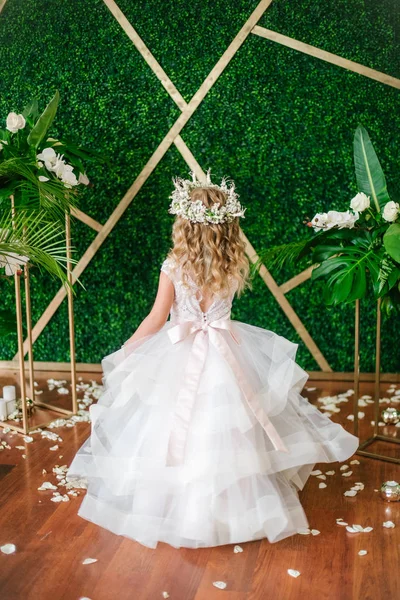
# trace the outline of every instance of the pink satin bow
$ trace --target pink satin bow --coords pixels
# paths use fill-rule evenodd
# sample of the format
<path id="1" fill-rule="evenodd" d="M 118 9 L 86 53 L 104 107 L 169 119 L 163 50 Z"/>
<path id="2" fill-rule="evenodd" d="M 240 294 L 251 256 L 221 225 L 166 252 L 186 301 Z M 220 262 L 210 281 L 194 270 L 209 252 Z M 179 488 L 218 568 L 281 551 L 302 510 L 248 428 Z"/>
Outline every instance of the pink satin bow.
<path id="1" fill-rule="evenodd" d="M 177 398 L 172 431 L 168 447 L 168 465 L 178 465 L 183 463 L 187 436 L 193 407 L 203 368 L 205 363 L 209 341 L 221 352 L 235 374 L 241 389 L 249 407 L 269 437 L 276 450 L 288 453 L 289 452 L 278 433 L 265 412 L 256 399 L 254 392 L 250 385 L 230 347 L 220 330 L 227 330 L 238 345 L 240 343 L 234 333 L 231 319 L 224 318 L 208 322 L 194 321 L 187 321 L 178 324 L 168 330 L 168 334 L 173 344 L 183 341 L 188 335 L 195 333 L 195 336 L 184 375 L 184 381 Z"/>

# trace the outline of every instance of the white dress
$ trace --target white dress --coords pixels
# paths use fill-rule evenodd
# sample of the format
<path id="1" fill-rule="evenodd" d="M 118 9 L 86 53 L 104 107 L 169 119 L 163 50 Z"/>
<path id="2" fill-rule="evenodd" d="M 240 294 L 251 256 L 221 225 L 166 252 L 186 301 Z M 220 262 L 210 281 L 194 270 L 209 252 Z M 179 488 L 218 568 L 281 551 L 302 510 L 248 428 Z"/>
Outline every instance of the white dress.
<path id="1" fill-rule="evenodd" d="M 67 480 L 77 476 L 86 479 L 88 489 L 78 511 L 79 516 L 119 535 L 125 536 L 154 549 L 159 540 L 175 547 L 208 547 L 267 538 L 272 544 L 296 533 L 298 529 L 310 527 L 298 497 L 316 463 L 328 463 L 347 460 L 358 449 L 359 439 L 331 420 L 303 397 L 301 391 L 309 375 L 294 361 L 298 345 L 271 331 L 230 319 L 234 288 L 229 299 L 216 298 L 205 314 L 200 310 L 197 286 L 191 281 L 189 290 L 182 284 L 179 269 L 173 270 L 169 258 L 160 268 L 174 281 L 175 297 L 169 321 L 155 334 L 123 347 L 102 359 L 104 391 L 96 404 L 90 406 L 91 434 L 77 452 L 67 473 Z"/>

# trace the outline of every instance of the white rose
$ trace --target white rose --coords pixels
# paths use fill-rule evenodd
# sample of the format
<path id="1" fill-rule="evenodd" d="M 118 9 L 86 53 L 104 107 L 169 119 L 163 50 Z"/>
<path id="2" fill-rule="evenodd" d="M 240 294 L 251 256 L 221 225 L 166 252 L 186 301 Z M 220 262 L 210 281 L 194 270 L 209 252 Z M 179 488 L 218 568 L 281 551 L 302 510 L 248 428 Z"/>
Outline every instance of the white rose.
<path id="1" fill-rule="evenodd" d="M 317 213 L 313 218 L 311 221 L 311 224 L 315 231 L 319 231 L 326 228 L 326 224 L 328 219 L 328 217 L 327 213 Z"/>
<path id="2" fill-rule="evenodd" d="M 396 220 L 399 212 L 399 203 L 397 203 L 393 201 L 388 201 L 390 202 L 387 202 L 384 208 L 383 213 L 382 215 L 385 220 L 389 222 L 392 222 Z"/>
<path id="3" fill-rule="evenodd" d="M 366 193 L 361 192 L 351 199 L 350 206 L 354 211 L 362 212 L 366 209 L 370 207 L 370 197 L 365 194 Z"/>
<path id="4" fill-rule="evenodd" d="M 24 128 L 26 123 L 24 118 L 22 114 L 17 114 L 14 112 L 10 112 L 7 117 L 6 122 L 6 129 L 13 133 L 17 132 L 20 129 Z"/>

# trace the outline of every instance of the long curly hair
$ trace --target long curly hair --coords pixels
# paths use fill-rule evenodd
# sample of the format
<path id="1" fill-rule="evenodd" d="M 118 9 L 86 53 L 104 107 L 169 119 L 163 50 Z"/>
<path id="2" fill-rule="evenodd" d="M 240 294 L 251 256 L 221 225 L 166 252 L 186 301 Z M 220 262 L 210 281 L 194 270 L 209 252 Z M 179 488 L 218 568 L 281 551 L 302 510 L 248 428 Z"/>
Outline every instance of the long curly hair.
<path id="1" fill-rule="evenodd" d="M 249 262 L 245 252 L 245 243 L 241 237 L 238 217 L 232 221 L 218 224 L 210 223 L 194 223 L 177 215 L 174 223 L 172 233 L 173 246 L 168 255 L 174 264 L 181 269 L 183 285 L 188 285 L 188 276 L 192 279 L 200 289 L 207 289 L 221 297 L 228 297 L 232 292 L 232 279 L 237 282 L 235 293 L 240 296 L 244 289 L 251 286 L 249 274 L 250 270 Z M 191 200 L 196 201 L 200 200 L 208 207 L 215 203 L 225 205 L 227 197 L 223 191 L 216 188 L 206 188 L 198 187 L 191 191 Z"/>

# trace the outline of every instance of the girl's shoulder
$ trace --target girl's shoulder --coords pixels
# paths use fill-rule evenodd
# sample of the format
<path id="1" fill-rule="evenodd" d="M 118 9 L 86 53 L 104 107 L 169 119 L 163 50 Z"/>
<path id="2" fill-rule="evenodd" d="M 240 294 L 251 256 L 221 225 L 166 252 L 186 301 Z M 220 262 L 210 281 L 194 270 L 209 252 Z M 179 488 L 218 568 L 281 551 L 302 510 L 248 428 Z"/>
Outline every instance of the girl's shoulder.
<path id="1" fill-rule="evenodd" d="M 160 269 L 163 272 L 171 278 L 172 275 L 178 266 L 176 262 L 171 256 L 167 256 L 163 262 Z"/>

